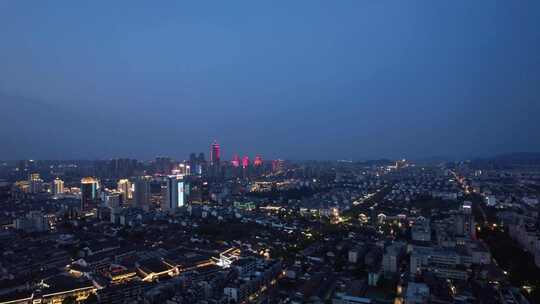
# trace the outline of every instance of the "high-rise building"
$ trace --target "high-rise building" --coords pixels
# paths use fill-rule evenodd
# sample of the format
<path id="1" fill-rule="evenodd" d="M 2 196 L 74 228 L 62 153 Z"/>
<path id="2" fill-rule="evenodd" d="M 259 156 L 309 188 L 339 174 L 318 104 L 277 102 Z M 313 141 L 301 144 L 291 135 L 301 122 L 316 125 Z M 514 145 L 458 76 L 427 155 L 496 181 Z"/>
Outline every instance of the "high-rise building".
<path id="1" fill-rule="evenodd" d="M 276 173 L 277 172 L 283 171 L 284 167 L 284 161 L 280 159 L 277 159 L 272 161 L 272 172 Z"/>
<path id="2" fill-rule="evenodd" d="M 256 155 L 255 159 L 253 164 L 254 164 L 255 167 L 259 167 L 262 166 L 263 162 L 263 160 L 261 156 L 260 155 Z"/>
<path id="3" fill-rule="evenodd" d="M 178 208 L 183 207 L 186 203 L 185 191 L 184 186 L 185 188 L 184 180 L 182 176 L 169 176 L 166 181 L 167 183 L 165 203 L 161 208 L 171 213 L 175 212 Z"/>
<path id="4" fill-rule="evenodd" d="M 217 165 L 219 165 L 220 161 L 220 145 L 216 142 L 218 141 L 214 141 L 211 146 L 210 157 L 210 164 L 214 166 Z"/>
<path id="5" fill-rule="evenodd" d="M 236 168 L 240 166 L 240 158 L 237 153 L 233 156 L 233 158 L 231 162 L 232 166 Z"/>
<path id="6" fill-rule="evenodd" d="M 143 176 L 137 178 L 134 183 L 134 202 L 136 207 L 146 210 L 149 210 L 150 206 L 151 190 L 150 186 L 151 178 L 150 176 Z"/>
<path id="7" fill-rule="evenodd" d="M 250 161 L 249 162 L 249 158 L 248 156 L 244 156 L 242 159 L 242 168 L 245 169 L 248 167 L 249 167 Z"/>
<path id="8" fill-rule="evenodd" d="M 456 215 L 455 220 L 456 230 L 456 234 L 464 236 L 470 238 L 475 238 L 475 225 L 474 218 L 472 214 L 472 203 L 469 201 L 464 201 L 461 207 L 459 214 Z"/>
<path id="9" fill-rule="evenodd" d="M 190 174 L 198 175 L 202 175 L 203 171 L 203 167 L 205 166 L 205 158 L 203 153 L 199 153 L 198 157 L 196 153 L 191 153 L 190 156 L 189 163 L 186 165 L 189 165 Z"/>
<path id="10" fill-rule="evenodd" d="M 191 163 L 196 163 L 197 161 L 197 157 L 196 153 L 192 153 L 194 152 L 190 153 L 190 157 L 189 159 Z"/>
<path id="11" fill-rule="evenodd" d="M 189 164 L 182 162 L 184 163 L 179 163 L 172 171 L 172 175 L 190 175 L 191 173 L 191 167 Z"/>
<path id="12" fill-rule="evenodd" d="M 13 192 L 14 196 L 16 194 L 25 194 L 30 193 L 30 182 L 28 181 L 16 181 L 14 185 Z"/>
<path id="13" fill-rule="evenodd" d="M 198 165 L 199 162 L 198 161 L 196 153 L 190 153 L 189 162 L 189 166 L 190 164 L 191 168 L 195 170 L 197 165 Z"/>
<path id="14" fill-rule="evenodd" d="M 124 202 L 132 199 L 132 187 L 131 182 L 127 179 L 120 179 L 117 184 L 117 190 L 122 194 Z"/>
<path id="15" fill-rule="evenodd" d="M 205 173 L 206 173 L 207 165 L 205 154 L 201 152 L 202 153 L 199 153 L 197 160 L 198 161 L 198 165 L 195 169 L 196 174 L 201 175 Z"/>
<path id="16" fill-rule="evenodd" d="M 106 206 L 113 210 L 114 212 L 120 209 L 123 203 L 123 193 L 120 191 L 114 191 L 114 190 L 107 193 L 104 200 Z"/>
<path id="17" fill-rule="evenodd" d="M 92 177 L 86 177 L 81 180 L 81 210 L 87 210 L 91 208 L 94 203 L 98 200 L 98 189 L 99 185 L 97 180 Z"/>
<path id="18" fill-rule="evenodd" d="M 19 230 L 23 230 L 29 232 L 40 232 L 47 231 L 50 229 L 48 217 L 42 213 L 42 211 L 37 210 L 33 210 L 27 213 L 25 217 L 21 217 L 17 218 L 14 222 L 15 228 Z"/>
<path id="19" fill-rule="evenodd" d="M 199 163 L 205 163 L 206 161 L 205 154 L 201 152 L 200 154 L 199 152 L 198 159 Z"/>
<path id="20" fill-rule="evenodd" d="M 58 195 L 64 193 L 64 183 L 61 179 L 57 178 L 53 181 L 52 194 L 54 195 Z"/>
<path id="21" fill-rule="evenodd" d="M 43 181 L 40 177 L 39 173 L 32 173 L 30 176 L 29 180 L 30 184 L 30 192 L 33 193 L 38 193 L 42 192 L 43 188 Z"/>

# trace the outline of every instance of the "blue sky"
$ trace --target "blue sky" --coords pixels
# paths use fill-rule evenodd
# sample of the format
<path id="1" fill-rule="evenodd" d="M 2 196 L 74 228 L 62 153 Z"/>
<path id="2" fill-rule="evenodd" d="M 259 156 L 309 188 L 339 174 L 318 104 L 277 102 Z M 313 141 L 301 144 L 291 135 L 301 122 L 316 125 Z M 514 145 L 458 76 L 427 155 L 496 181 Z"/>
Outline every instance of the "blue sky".
<path id="1" fill-rule="evenodd" d="M 0 102 L 5 109 L 0 115 L 0 139 L 5 145 L 0 154 L 0 158 L 94 158 L 127 157 L 150 158 L 162 154 L 184 159 L 191 151 L 208 151 L 211 140 L 218 139 L 226 155 L 260 153 L 267 158 L 314 159 L 359 159 L 389 157 L 423 158 L 438 155 L 460 157 L 484 156 L 513 151 L 539 151 L 540 113 L 540 3 L 536 1 L 481 0 L 477 1 L 194 1 L 7 1 L 0 2 Z"/>

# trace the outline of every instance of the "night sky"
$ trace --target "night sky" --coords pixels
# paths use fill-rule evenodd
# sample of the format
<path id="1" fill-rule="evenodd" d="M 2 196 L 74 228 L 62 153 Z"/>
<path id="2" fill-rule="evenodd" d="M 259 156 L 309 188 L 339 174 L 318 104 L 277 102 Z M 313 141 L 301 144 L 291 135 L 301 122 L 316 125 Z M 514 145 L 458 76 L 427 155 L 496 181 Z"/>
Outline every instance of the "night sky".
<path id="1" fill-rule="evenodd" d="M 486 156 L 515 151 L 540 151 L 540 0 L 387 1 L 383 0 L 323 1 L 183 1 L 42 1 L 2 0 L 0 4 L 0 159 L 105 159 L 115 157 L 134 157 L 147 160 L 161 154 L 184 160 L 190 152 L 208 152 L 211 140 L 219 140 L 226 159 L 235 153 L 287 159 L 327 159 L 420 158 L 436 156 L 461 157 Z"/>

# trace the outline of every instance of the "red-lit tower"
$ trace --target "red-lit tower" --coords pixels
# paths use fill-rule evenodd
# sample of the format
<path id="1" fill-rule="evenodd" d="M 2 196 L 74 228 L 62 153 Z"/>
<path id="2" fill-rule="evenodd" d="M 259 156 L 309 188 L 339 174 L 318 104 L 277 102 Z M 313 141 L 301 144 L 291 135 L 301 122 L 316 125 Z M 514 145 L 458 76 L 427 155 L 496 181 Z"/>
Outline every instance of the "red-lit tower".
<path id="1" fill-rule="evenodd" d="M 210 157 L 210 161 L 211 165 L 218 165 L 220 161 L 220 145 L 216 142 L 218 141 L 214 141 L 211 146 Z"/>
<path id="2" fill-rule="evenodd" d="M 263 162 L 263 160 L 261 156 L 260 155 L 256 155 L 254 162 L 254 166 L 257 167 L 258 167 L 262 166 Z"/>
<path id="3" fill-rule="evenodd" d="M 246 169 L 249 165 L 249 158 L 248 156 L 244 156 L 242 159 L 242 168 Z"/>

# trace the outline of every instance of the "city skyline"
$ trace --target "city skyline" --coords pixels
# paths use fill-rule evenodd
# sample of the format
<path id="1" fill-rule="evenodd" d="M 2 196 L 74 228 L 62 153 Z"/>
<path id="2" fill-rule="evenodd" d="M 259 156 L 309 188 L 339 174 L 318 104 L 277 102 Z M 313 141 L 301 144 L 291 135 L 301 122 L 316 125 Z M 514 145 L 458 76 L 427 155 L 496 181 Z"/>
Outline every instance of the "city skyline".
<path id="1" fill-rule="evenodd" d="M 220 163 L 229 163 L 235 167 L 241 166 L 242 161 L 247 157 L 248 162 L 258 161 L 257 158 L 263 158 L 259 161 L 269 162 L 273 160 L 285 160 L 298 162 L 307 161 L 335 161 L 360 162 L 384 160 L 389 161 L 410 160 L 423 162 L 452 161 L 487 160 L 501 158 L 512 158 L 535 159 L 540 158 L 540 152 L 522 151 L 511 151 L 506 153 L 498 153 L 467 157 L 443 155 L 435 155 L 426 157 L 412 158 L 404 156 L 390 157 L 356 158 L 358 159 L 336 158 L 323 159 L 309 158 L 301 158 L 297 159 L 282 157 L 263 157 L 267 154 L 257 152 L 251 153 L 234 152 L 226 153 L 226 157 L 220 157 Z M 27 158 L 0 159 L 0 161 L 6 162 L 29 161 L 50 161 L 54 162 L 85 161 L 131 160 L 135 160 L 145 162 L 153 162 L 161 158 L 167 158 L 179 162 L 188 162 L 192 153 L 199 157 L 204 155 L 204 160 L 211 164 L 212 145 L 211 144 L 209 153 L 201 151 L 191 152 L 183 156 L 176 156 L 174 154 L 156 154 L 155 156 L 147 158 L 141 158 L 130 156 L 118 156 L 98 158 L 67 158 L 63 159 L 33 158 L 35 157 Z M 216 143 L 215 139 L 212 143 Z M 222 152 L 220 149 L 220 156 Z"/>
<path id="2" fill-rule="evenodd" d="M 0 304 L 184 304 L 354 304 L 487 304 L 540 304 L 540 140 L 540 0 L 379 1 L 375 0 L 216 1 L 208 2 L 118 0 L 114 1 L 52 1 L 0 0 L 0 14 L 0 286 Z"/>
<path id="3" fill-rule="evenodd" d="M 195 171 L 164 156 L 149 164 L 126 159 L 78 164 L 22 161 L 0 166 L 0 195 L 2 234 L 0 265 L 4 274 L 0 280 L 0 303 L 115 303 L 115 299 L 136 303 L 160 303 L 167 299 L 172 303 L 259 303 L 309 303 L 318 294 L 327 299 L 359 303 L 449 303 L 448 299 L 464 300 L 469 303 L 536 303 L 540 297 L 540 248 L 538 212 L 540 196 L 539 179 L 540 158 L 528 159 L 530 155 L 481 161 L 422 164 L 409 161 L 356 163 L 272 161 L 271 166 L 258 155 L 250 162 L 248 156 L 236 157 L 231 164 L 219 158 L 221 145 L 212 141 L 213 161 L 205 161 L 194 153 L 188 163 Z M 196 278 L 208 292 L 193 292 Z M 44 265 L 32 272 L 32 265 Z M 13 283 L 19 290 L 13 293 Z"/>

